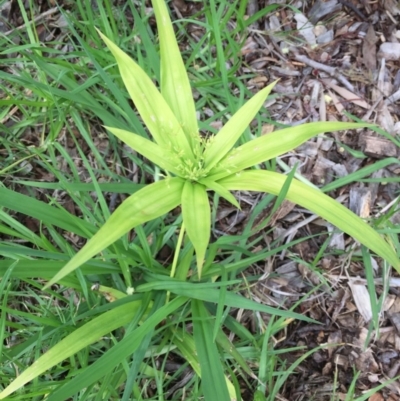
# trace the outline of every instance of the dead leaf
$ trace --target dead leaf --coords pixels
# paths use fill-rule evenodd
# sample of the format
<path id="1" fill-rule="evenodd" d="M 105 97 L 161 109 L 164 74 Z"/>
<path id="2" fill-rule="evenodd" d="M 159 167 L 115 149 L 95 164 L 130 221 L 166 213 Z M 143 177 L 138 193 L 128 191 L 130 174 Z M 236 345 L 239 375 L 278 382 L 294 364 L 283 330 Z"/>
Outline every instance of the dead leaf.
<path id="1" fill-rule="evenodd" d="M 355 303 L 358 311 L 363 318 L 365 322 L 369 322 L 372 318 L 371 300 L 367 289 L 365 285 L 361 284 L 351 281 L 349 281 L 349 286 L 352 292 Z"/>
<path id="2" fill-rule="evenodd" d="M 376 44 L 378 40 L 377 36 L 376 36 L 374 28 L 372 24 L 370 24 L 364 40 L 362 49 L 363 53 L 363 61 L 366 67 L 371 71 L 375 71 L 377 67 L 376 60 Z"/>
<path id="3" fill-rule="evenodd" d="M 376 393 L 374 394 L 370 397 L 369 397 L 368 401 L 383 401 L 384 399 L 382 395 L 380 394 L 382 393 Z"/>
<path id="4" fill-rule="evenodd" d="M 332 80 L 327 79 L 323 79 L 323 82 L 331 88 L 337 93 L 341 96 L 348 101 L 353 103 L 363 108 L 368 109 L 370 108 L 370 106 L 367 102 L 362 99 L 357 95 L 348 90 L 333 83 Z"/>

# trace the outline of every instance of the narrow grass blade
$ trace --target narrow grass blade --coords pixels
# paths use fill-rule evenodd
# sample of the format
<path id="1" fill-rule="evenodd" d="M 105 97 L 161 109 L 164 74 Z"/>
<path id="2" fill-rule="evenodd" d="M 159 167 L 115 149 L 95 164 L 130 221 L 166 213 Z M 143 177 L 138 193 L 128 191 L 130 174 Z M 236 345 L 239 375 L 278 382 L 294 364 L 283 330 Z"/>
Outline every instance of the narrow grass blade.
<path id="1" fill-rule="evenodd" d="M 1 304 L 0 308 L 2 312 L 0 315 L 0 355 L 4 355 L 4 350 L 6 343 L 7 334 L 8 330 L 8 323 L 6 319 L 8 319 L 7 307 L 9 299 L 9 295 L 12 285 L 9 280 L 10 279 L 10 275 L 12 268 L 8 271 L 6 276 L 2 278 L 0 285 L 0 290 L 1 298 L 0 296 Z"/>
<path id="2" fill-rule="evenodd" d="M 18 258 L 18 262 L 12 272 L 12 277 L 20 278 L 24 279 L 34 277 L 39 277 L 49 279 L 55 275 L 65 264 L 68 259 L 66 254 L 65 256 L 65 261 L 51 260 L 54 254 L 49 253 L 48 258 L 49 260 L 45 259 L 33 260 L 23 260 L 20 255 L 14 250 L 13 255 Z M 101 262 L 90 261 L 81 266 L 82 274 L 87 275 L 101 275 L 118 274 L 121 270 L 110 263 L 99 261 Z M 7 269 L 16 261 L 8 258 L 0 261 L 0 277 L 2 277 L 6 274 Z M 0 253 L 3 257 L 5 255 L 0 246 Z M 64 285 L 68 285 L 66 280 Z"/>
<path id="3" fill-rule="evenodd" d="M 378 301 L 376 288 L 374 280 L 374 270 L 371 261 L 371 257 L 365 246 L 362 246 L 362 253 L 363 261 L 365 268 L 365 275 L 366 273 L 368 291 L 371 302 L 370 301 L 370 306 L 372 313 L 372 321 L 375 329 L 379 334 L 379 317 L 382 305 Z"/>
<path id="4" fill-rule="evenodd" d="M 234 196 L 222 186 L 216 182 L 211 180 L 206 179 L 208 178 L 204 178 L 199 181 L 199 182 L 207 187 L 207 189 L 211 189 L 212 190 L 220 196 L 235 206 L 240 210 L 240 206 L 238 202 Z"/>
<path id="5" fill-rule="evenodd" d="M 171 328 L 172 336 L 172 341 L 177 347 L 186 361 L 190 364 L 195 373 L 201 378 L 201 371 L 196 351 L 196 347 L 192 335 L 184 331 L 178 330 L 174 328 Z"/>
<path id="6" fill-rule="evenodd" d="M 371 124 L 345 123 L 339 122 L 316 122 L 283 129 L 260 137 L 249 142 L 231 151 L 210 173 L 208 178 L 211 180 L 217 180 L 246 169 L 258 164 L 276 157 L 296 148 L 304 142 L 316 135 L 326 132 L 350 129 L 354 129 L 371 126 Z"/>
<path id="7" fill-rule="evenodd" d="M 370 175 L 376 171 L 384 168 L 389 165 L 394 164 L 400 164 L 399 158 L 390 157 L 376 162 L 360 169 L 351 174 L 341 177 L 334 181 L 333 181 L 320 189 L 325 193 L 346 185 L 350 183 L 359 181 L 366 176 Z M 379 180 L 381 182 L 383 181 L 380 177 Z"/>
<path id="8" fill-rule="evenodd" d="M 178 348 L 185 360 L 188 361 L 191 366 L 197 375 L 201 378 L 201 371 L 199 363 L 198 352 L 194 339 L 192 335 L 184 331 L 183 332 L 172 329 L 173 336 L 172 341 Z M 235 400 L 236 396 L 235 390 L 233 385 L 225 375 L 225 381 L 232 401 Z"/>
<path id="9" fill-rule="evenodd" d="M 282 387 L 287 383 L 289 377 L 301 363 L 314 353 L 322 349 L 326 349 L 326 345 L 322 345 L 312 349 L 307 352 L 302 354 L 298 359 L 285 369 L 273 374 L 275 376 L 273 383 L 274 383 L 273 388 L 269 388 L 269 400 L 275 400 L 279 398 L 278 394 L 282 391 Z"/>
<path id="10" fill-rule="evenodd" d="M 68 380 L 60 389 L 49 395 L 48 400 L 53 401 L 66 400 L 81 389 L 86 388 L 110 372 L 110 370 L 129 357 L 140 345 L 144 336 L 158 324 L 172 314 L 188 300 L 182 297 L 178 297 L 167 304 L 161 307 L 148 317 L 139 327 L 128 334 L 119 342 L 85 369 L 85 371 Z M 132 314 L 128 314 L 128 315 L 132 321 Z"/>
<path id="11" fill-rule="evenodd" d="M 272 372 L 276 369 L 275 366 L 275 358 L 274 354 L 268 356 L 269 344 L 271 343 L 272 335 L 272 331 L 274 320 L 275 320 L 273 316 L 269 321 L 266 329 L 262 337 L 262 343 L 260 355 L 260 362 L 258 376 L 258 390 L 263 394 L 265 394 L 268 384 L 271 384 L 271 376 L 268 372 Z M 268 364 L 272 368 L 268 369 Z M 269 380 L 267 379 L 269 375 Z"/>
<path id="12" fill-rule="evenodd" d="M 118 126 L 125 129 L 122 119 L 116 117 L 98 101 L 98 98 L 88 91 L 84 90 L 84 87 L 80 86 L 81 82 L 77 82 L 73 79 L 68 77 L 73 74 L 67 73 L 63 67 L 52 63 L 53 60 L 36 57 L 32 54 L 31 56 L 33 60 L 41 70 L 48 75 L 62 87 L 66 89 L 65 90 L 50 86 L 46 82 L 46 85 L 32 79 L 33 78 L 20 77 L 15 81 L 20 85 L 22 84 L 33 91 L 34 94 L 39 91 L 51 97 L 69 101 L 76 105 L 96 114 L 105 124 Z M 2 75 L 0 71 L 0 78 L 14 83 L 15 77 L 11 75 Z M 138 126 L 138 118 L 129 116 L 129 120 L 133 126 Z M 71 72 L 75 70 L 76 64 L 70 68 Z M 124 112 L 119 108 L 121 114 Z M 127 103 L 125 99 L 123 104 Z"/>
<path id="13" fill-rule="evenodd" d="M 201 277 L 201 272 L 205 257 L 206 250 L 210 240 L 211 220 L 211 215 L 210 206 L 207 194 L 206 189 L 203 185 L 187 180 L 184 185 L 182 193 L 182 211 L 183 219 L 188 236 L 194 247 L 196 252 L 197 265 L 199 277 Z"/>
<path id="14" fill-rule="evenodd" d="M 397 376 L 393 378 L 385 381 L 379 385 L 367 391 L 360 396 L 356 398 L 355 397 L 351 395 L 346 397 L 345 401 L 361 401 L 372 400 L 375 398 L 374 395 L 378 394 L 380 395 L 375 397 L 378 399 L 382 397 L 381 396 L 378 392 L 381 390 L 390 388 L 389 386 L 400 379 L 400 376 Z M 357 381 L 358 375 L 357 373 L 357 378 L 355 375 L 351 384 L 353 388 L 354 386 L 355 388 Z M 349 390 L 348 389 L 347 394 L 349 394 Z"/>
<path id="15" fill-rule="evenodd" d="M 5 188 L 0 188 L 0 206 L 1 206 L 14 211 L 19 212 L 39 220 L 43 223 L 58 227 L 70 232 L 75 233 L 86 238 L 95 232 L 95 227 L 91 224 L 71 214 L 64 209 L 55 207 L 30 197 Z"/>
<path id="16" fill-rule="evenodd" d="M 225 309 L 225 300 L 228 286 L 227 282 L 228 282 L 227 272 L 221 266 L 221 275 L 220 279 L 221 283 L 220 292 L 220 298 L 217 304 L 217 308 L 214 314 L 215 318 L 215 321 L 213 333 L 213 342 L 216 339 L 218 331 L 223 324 L 224 316 L 229 314 L 229 307 Z"/>
<path id="17" fill-rule="evenodd" d="M 100 32 L 98 32 L 114 56 L 118 64 L 119 70 L 127 90 L 144 122 L 155 140 L 159 145 L 166 146 L 177 153 L 183 153 L 181 155 L 194 161 L 192 150 L 183 131 L 180 123 L 175 116 L 167 103 L 149 77 L 136 62 L 135 62 L 117 46 Z"/>
<path id="18" fill-rule="evenodd" d="M 42 71 L 46 72 L 50 61 L 59 64 L 62 70 L 58 74 L 53 70 L 52 75 L 53 79 L 66 89 L 75 94 L 76 101 L 81 102 L 81 97 L 85 97 L 96 105 L 96 100 L 101 100 L 99 105 L 104 109 L 96 112 L 105 125 L 116 126 L 120 128 L 127 128 L 133 130 L 140 135 L 147 137 L 147 133 L 143 129 L 142 123 L 136 114 L 132 112 L 131 104 L 125 95 L 125 91 L 121 89 L 117 83 L 113 81 L 111 75 L 102 67 L 110 65 L 109 55 L 97 50 L 92 49 L 93 44 L 98 47 L 100 40 L 94 37 L 96 33 L 93 19 L 88 21 L 84 16 L 83 19 L 70 13 L 62 12 L 62 15 L 68 24 L 68 30 L 79 43 L 75 44 L 75 54 L 80 54 L 82 58 L 86 56 L 87 60 L 83 69 L 87 71 L 86 75 L 91 77 L 83 83 L 74 72 L 77 66 L 72 60 L 68 64 L 64 57 L 54 59 L 54 57 L 46 59 L 40 58 L 36 59 L 41 63 L 37 65 Z M 91 88 L 87 91 L 82 90 L 87 86 L 90 87 L 95 85 L 91 80 L 96 81 L 98 78 L 102 83 L 101 87 L 106 87 L 107 91 L 102 90 L 99 86 L 94 92 Z M 109 109 L 117 115 L 116 124 L 107 117 Z M 98 75 L 93 73 L 88 67 L 92 65 L 96 68 Z M 125 116 L 128 126 L 124 126 L 123 119 L 120 118 Z M 91 37 L 91 44 L 86 38 Z M 106 24 L 105 18 L 102 23 Z M 86 108 L 92 111 L 91 107 Z"/>
<path id="19" fill-rule="evenodd" d="M 146 13 L 146 8 L 139 9 L 134 3 L 130 3 L 130 10 L 132 13 L 134 20 L 134 24 L 135 30 L 140 38 L 141 43 L 137 46 L 138 50 L 141 48 L 146 49 L 146 56 L 145 60 L 147 61 L 148 69 L 146 67 L 145 70 L 151 73 L 148 75 L 155 76 L 158 80 L 160 77 L 160 60 L 159 49 L 156 43 L 156 39 L 150 26 L 149 20 L 153 15 Z"/>
<path id="20" fill-rule="evenodd" d="M 213 329 L 210 320 L 210 316 L 202 301 L 192 300 L 192 312 L 194 339 L 200 364 L 202 381 L 201 385 L 204 395 L 205 401 L 230 401 L 231 399 L 226 384 L 218 348 L 213 340 Z"/>
<path id="21" fill-rule="evenodd" d="M 176 207 L 180 203 L 183 184 L 183 180 L 179 178 L 170 178 L 152 184 L 135 193 L 128 198 L 121 204 L 100 229 L 87 243 L 64 267 L 61 271 L 56 274 L 44 288 L 47 288 L 65 276 L 73 271 L 92 257 L 110 245 L 131 229 L 138 225 L 149 221 L 161 216 Z"/>
<path id="22" fill-rule="evenodd" d="M 198 133 L 198 128 L 195 105 L 189 80 L 176 39 L 166 4 L 165 0 L 153 0 L 152 2 L 156 18 L 160 45 L 161 69 L 161 93 L 178 120 L 182 127 L 190 144 L 194 147 Z"/>
<path id="23" fill-rule="evenodd" d="M 217 343 L 224 349 L 226 353 L 232 356 L 235 361 L 249 376 L 254 378 L 255 376 L 245 359 L 235 346 L 229 339 L 228 336 L 222 329 L 222 325 L 217 328 L 218 332 L 216 338 Z"/>
<path id="24" fill-rule="evenodd" d="M 135 291 L 140 292 L 145 292 L 161 290 L 166 290 L 171 291 L 177 293 L 181 291 L 189 291 L 193 290 L 196 294 L 198 290 L 203 290 L 205 291 L 221 287 L 221 282 L 206 282 L 192 283 L 178 280 L 174 279 L 169 279 L 166 277 L 162 280 L 160 280 L 160 275 L 151 274 L 153 275 L 146 275 L 145 278 L 147 282 L 136 287 Z M 236 279 L 225 282 L 224 285 L 236 285 L 240 284 L 241 280 Z"/>
<path id="25" fill-rule="evenodd" d="M 265 220 L 258 224 L 257 229 L 257 231 L 259 231 L 264 227 L 266 227 L 271 219 L 275 213 L 279 208 L 284 200 L 286 199 L 287 193 L 291 185 L 293 179 L 295 175 L 297 167 L 297 164 L 290 172 L 286 177 L 285 182 L 282 187 L 267 218 Z M 252 225 L 248 227 L 251 229 Z M 254 220 L 251 222 L 254 223 Z"/>
<path id="26" fill-rule="evenodd" d="M 389 244 L 373 229 L 360 218 L 336 201 L 319 191 L 294 179 L 287 193 L 287 199 L 308 209 L 322 217 L 373 251 L 394 266 L 396 270 L 400 272 L 400 262 L 395 252 Z M 239 176 L 233 175 L 218 182 L 229 190 L 242 190 L 272 193 L 278 195 L 287 178 L 283 175 L 278 173 L 266 171 L 244 171 Z"/>
<path id="27" fill-rule="evenodd" d="M 13 182 L 17 184 L 38 188 L 65 190 L 73 192 L 90 192 L 95 190 L 95 185 L 92 183 L 68 182 L 54 182 L 48 183 L 38 181 L 34 181 L 14 180 Z M 136 184 L 132 182 L 127 182 L 127 178 L 124 182 L 118 182 L 102 183 L 98 183 L 100 190 L 104 192 L 109 192 L 127 194 L 131 194 L 144 187 L 146 184 Z"/>
<path id="28" fill-rule="evenodd" d="M 112 310 L 107 312 L 87 323 L 59 342 L 52 348 L 37 360 L 21 374 L 5 389 L 0 394 L 0 399 L 4 399 L 12 393 L 54 366 L 73 355 L 87 346 L 97 341 L 104 335 L 130 322 L 140 306 L 141 302 L 136 300 L 136 301 L 117 307 Z"/>
<path id="29" fill-rule="evenodd" d="M 17 238 L 22 239 L 24 243 L 29 242 L 36 245 L 35 246 L 41 249 L 45 249 L 49 251 L 57 252 L 57 248 L 46 239 L 37 235 L 31 230 L 19 221 L 10 216 L 12 215 L 0 209 L 0 235 L 3 234 Z M 2 245 L 0 245 L 1 250 Z"/>
<path id="30" fill-rule="evenodd" d="M 273 82 L 250 99 L 235 113 L 225 125 L 211 141 L 204 153 L 204 161 L 206 168 L 210 170 L 230 151 L 244 131 L 248 126 L 263 104 L 277 82 Z"/>
<path id="31" fill-rule="evenodd" d="M 241 30 L 239 29 L 244 29 L 248 27 L 255 22 L 258 21 L 271 12 L 278 8 L 282 8 L 286 7 L 282 4 L 271 4 L 273 5 L 269 5 L 262 7 L 262 9 L 253 14 L 244 20 L 240 20 L 237 27 L 233 30 L 233 34 L 237 34 Z M 247 1 L 241 3 L 241 7 L 243 3 L 246 8 L 247 2 Z M 245 8 L 243 9 L 246 10 Z"/>
<path id="32" fill-rule="evenodd" d="M 135 292 L 147 292 L 150 290 L 164 290 L 193 299 L 197 299 L 203 301 L 217 304 L 220 300 L 220 290 L 215 288 L 216 283 L 200 283 L 198 284 L 186 282 L 166 278 L 162 281 L 153 281 L 149 283 L 143 284 L 135 288 Z M 281 310 L 265 305 L 259 303 L 243 297 L 228 290 L 223 303 L 227 306 L 263 312 L 273 315 L 280 316 L 289 319 L 293 319 L 316 323 L 316 321 L 301 314 L 285 310 Z"/>
<path id="33" fill-rule="evenodd" d="M 180 163 L 177 163 L 177 156 L 164 147 L 162 147 L 136 134 L 117 128 L 106 127 L 109 131 L 130 147 L 147 158 L 155 164 L 168 171 L 172 172 L 177 175 L 181 175 L 177 167 Z"/>
<path id="34" fill-rule="evenodd" d="M 223 2 L 219 2 L 218 7 L 215 0 L 210 0 L 206 12 L 207 21 L 211 27 L 210 33 L 211 35 L 210 42 L 215 46 L 216 56 L 210 51 L 209 64 L 215 63 L 215 70 L 214 75 L 218 77 L 217 80 L 221 82 L 221 88 L 228 104 L 228 110 L 232 113 L 237 110 L 236 105 L 236 101 L 229 90 L 230 85 L 229 72 L 232 72 L 227 66 L 230 62 L 224 48 L 229 40 L 229 34 L 223 34 L 225 29 L 221 30 L 221 27 L 225 27 L 228 22 L 225 18 L 228 16 L 234 7 L 227 7 Z M 238 54 L 240 51 L 236 43 L 229 48 L 236 48 Z"/>

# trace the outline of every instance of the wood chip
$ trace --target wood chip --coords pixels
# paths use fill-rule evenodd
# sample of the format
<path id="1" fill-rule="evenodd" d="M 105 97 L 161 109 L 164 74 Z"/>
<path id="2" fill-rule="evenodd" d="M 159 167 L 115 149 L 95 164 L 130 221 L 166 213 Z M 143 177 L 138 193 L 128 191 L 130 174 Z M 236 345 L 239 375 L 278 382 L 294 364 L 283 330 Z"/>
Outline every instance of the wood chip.
<path id="1" fill-rule="evenodd" d="M 376 44 L 378 41 L 374 28 L 372 24 L 370 24 L 365 38 L 363 42 L 363 46 L 362 50 L 363 54 L 363 61 L 366 67 L 370 70 L 375 71 L 377 67 L 376 52 Z"/>
<path id="2" fill-rule="evenodd" d="M 400 43 L 389 42 L 385 42 L 380 45 L 379 53 L 378 51 L 378 57 L 383 58 L 387 60 L 400 60 Z"/>
<path id="3" fill-rule="evenodd" d="M 340 10 L 341 10 L 342 6 L 340 3 L 339 5 L 337 0 L 333 0 L 325 1 L 317 0 L 311 9 L 308 14 L 309 16 L 310 21 L 314 24 L 315 24 L 327 15 L 332 14 Z"/>
<path id="4" fill-rule="evenodd" d="M 297 22 L 297 28 L 299 32 L 303 37 L 309 45 L 314 46 L 316 45 L 316 38 L 314 32 L 314 27 L 312 23 L 303 15 L 305 14 L 297 13 L 296 13 L 294 17 L 294 18 Z"/>
<path id="5" fill-rule="evenodd" d="M 358 311 L 363 318 L 365 322 L 369 322 L 372 318 L 371 300 L 367 289 L 365 285 L 356 283 L 355 281 L 349 281 L 349 286 L 352 292 L 353 298 L 355 302 Z"/>
<path id="6" fill-rule="evenodd" d="M 287 216 L 294 208 L 297 205 L 285 199 L 273 215 L 269 224 L 269 226 L 274 226 L 278 220 L 280 220 Z"/>
<path id="7" fill-rule="evenodd" d="M 374 357 L 374 353 L 372 352 L 371 348 L 366 348 L 368 345 L 367 340 L 369 336 L 368 330 L 363 326 L 360 330 L 358 337 L 354 339 L 354 345 L 359 348 L 359 351 L 352 351 L 351 355 L 356 368 L 362 372 L 375 373 L 379 371 L 379 366 Z"/>
<path id="8" fill-rule="evenodd" d="M 329 232 L 333 232 L 332 236 L 329 243 L 329 248 L 334 249 L 340 250 L 344 250 L 345 248 L 344 234 L 341 232 L 337 232 L 337 228 L 330 224 L 328 224 L 327 227 Z"/>
<path id="9" fill-rule="evenodd" d="M 342 342 L 342 333 L 339 329 L 338 331 L 335 331 L 329 334 L 328 339 L 328 341 L 327 341 L 330 346 L 327 348 L 328 352 L 329 358 L 331 358 L 333 353 Z"/>
<path id="10" fill-rule="evenodd" d="M 320 184 L 326 184 L 332 181 L 332 176 L 331 171 L 335 163 L 327 159 L 320 155 L 319 155 L 314 165 L 313 172 L 313 178 L 315 183 Z"/>
<path id="11" fill-rule="evenodd" d="M 387 139 L 379 137 L 368 135 L 364 135 L 360 137 L 360 145 L 363 152 L 367 155 L 373 158 L 396 157 L 397 155 L 397 149 L 395 144 Z"/>
<path id="12" fill-rule="evenodd" d="M 368 401 L 384 401 L 384 399 L 381 393 L 376 393 L 374 394 L 370 397 L 369 397 Z"/>
<path id="13" fill-rule="evenodd" d="M 396 329 L 399 334 L 400 332 L 400 313 L 389 313 L 388 316 L 390 320 Z"/>
<path id="14" fill-rule="evenodd" d="M 371 209 L 371 193 L 369 189 L 364 187 L 353 187 L 350 189 L 349 200 L 349 207 L 354 213 L 363 218 L 369 217 Z"/>

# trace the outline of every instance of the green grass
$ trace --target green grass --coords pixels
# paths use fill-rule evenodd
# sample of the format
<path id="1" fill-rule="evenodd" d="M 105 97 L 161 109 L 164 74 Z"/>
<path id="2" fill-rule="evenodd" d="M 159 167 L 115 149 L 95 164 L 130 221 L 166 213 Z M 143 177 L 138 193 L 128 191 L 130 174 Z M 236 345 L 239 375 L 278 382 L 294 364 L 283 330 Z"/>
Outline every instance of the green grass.
<path id="1" fill-rule="evenodd" d="M 40 42 L 29 12 L 23 15 L 28 28 L 0 38 L 3 68 L 0 72 L 0 118 L 3 134 L 0 140 L 0 236 L 0 337 L 0 388 L 4 389 L 28 371 L 25 381 L 6 400 L 99 400 L 164 399 L 169 390 L 189 372 L 189 378 L 185 386 L 176 389 L 172 399 L 198 400 L 202 398 L 226 400 L 248 389 L 255 399 L 273 401 L 297 366 L 317 349 L 307 351 L 298 347 L 282 350 L 274 347 L 273 339 L 295 319 L 311 320 L 291 309 L 269 307 L 253 300 L 252 287 L 260 277 L 263 264 L 311 237 L 298 238 L 284 244 L 269 232 L 254 230 L 253 223 L 267 207 L 272 210 L 261 225 L 265 225 L 283 199 L 267 196 L 253 209 L 241 234 L 227 237 L 214 230 L 215 238 L 208 250 L 202 281 L 184 280 L 194 262 L 192 246 L 179 238 L 180 214 L 172 214 L 140 226 L 55 286 L 43 291 L 43 285 L 60 270 L 109 217 L 110 207 L 159 177 L 159 171 L 142 158 L 122 147 L 114 137 L 108 135 L 102 125 L 129 130 L 146 137 L 147 133 L 130 102 L 113 59 L 95 31 L 96 26 L 130 55 L 157 81 L 160 74 L 157 40 L 152 16 L 128 2 L 123 6 L 113 7 L 110 1 L 97 2 L 99 8 L 93 8 L 89 0 L 79 0 L 73 12 L 64 14 L 68 21 L 65 40 L 71 47 L 65 52 L 57 40 L 44 44 Z M 213 1 L 192 17 L 175 22 L 178 39 L 184 46 L 184 60 L 194 84 L 202 130 L 212 133 L 211 122 L 225 121 L 252 95 L 245 85 L 252 75 L 239 76 L 241 64 L 240 49 L 252 20 L 244 18 L 246 2 Z M 385 159 L 331 183 L 322 190 L 327 192 L 369 177 L 371 173 L 397 160 Z M 383 218 L 375 224 L 399 248 L 395 227 Z M 189 23 L 200 27 L 202 35 L 198 42 L 187 34 Z M 274 123 L 265 109 L 256 118 L 257 126 Z M 233 317 L 239 309 L 251 311 L 251 319 L 241 322 Z M 290 352 L 305 353 L 289 365 L 282 354 Z M 375 328 L 379 326 L 379 310 L 384 299 L 380 297 L 373 312 Z M 169 273 L 174 260 L 180 266 L 177 280 L 169 279 Z M 214 195 L 212 225 L 216 228 L 219 197 Z M 370 294 L 376 294 L 371 268 L 366 269 Z M 232 18 L 237 19 L 237 27 L 231 31 L 219 29 Z M 246 143 L 258 130 L 247 130 L 240 140 Z M 215 387 L 203 388 L 200 380 L 208 380 Z M 270 7 L 257 14 L 259 19 L 276 7 Z M 364 250 L 361 256 L 368 267 L 369 254 Z M 13 35 L 20 38 L 20 44 L 11 46 Z M 91 288 L 96 282 L 103 286 L 101 292 Z M 200 375 L 200 366 L 208 365 L 210 369 Z M 172 361 L 177 365 L 171 372 L 166 368 Z M 266 235 L 271 239 L 268 249 L 264 246 Z M 316 270 L 321 253 L 311 265 Z M 319 289 L 308 288 L 309 294 Z M 249 320 L 255 323 L 249 330 Z"/>

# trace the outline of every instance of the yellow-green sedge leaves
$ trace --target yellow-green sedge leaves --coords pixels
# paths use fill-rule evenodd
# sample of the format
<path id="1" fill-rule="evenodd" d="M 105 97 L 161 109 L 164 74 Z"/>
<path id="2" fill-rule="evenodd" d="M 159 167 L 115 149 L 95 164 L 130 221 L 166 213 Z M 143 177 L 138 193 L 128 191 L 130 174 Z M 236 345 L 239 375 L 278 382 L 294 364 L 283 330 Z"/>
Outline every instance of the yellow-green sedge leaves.
<path id="1" fill-rule="evenodd" d="M 156 18 L 160 45 L 161 71 L 161 91 L 162 95 L 165 99 L 181 125 L 192 148 L 197 144 L 196 140 L 198 136 L 198 128 L 195 105 L 188 77 L 176 39 L 165 1 L 152 1 Z"/>
<path id="2" fill-rule="evenodd" d="M 134 227 L 166 214 L 180 204 L 182 190 L 185 181 L 180 178 L 176 177 L 166 179 L 149 185 L 133 194 L 122 203 L 99 230 L 73 258 L 48 282 L 44 288 L 47 288 L 73 271 L 92 257 L 106 248 L 117 240 Z"/>
<path id="3" fill-rule="evenodd" d="M 204 153 L 204 159 L 205 167 L 210 170 L 228 153 L 240 137 L 244 131 L 258 112 L 273 88 L 277 82 L 273 82 L 255 95 L 242 106 L 230 119 L 211 141 Z"/>
<path id="4" fill-rule="evenodd" d="M 129 323 L 138 311 L 142 302 L 137 300 L 117 307 L 95 318 L 81 327 L 78 328 L 72 333 L 60 341 L 31 365 L 14 380 L 7 388 L 0 393 L 0 399 L 4 399 L 9 395 L 54 366 L 70 357 L 91 344 L 96 342 L 104 335 L 112 331 Z"/>
<path id="5" fill-rule="evenodd" d="M 213 191 L 239 209 L 241 209 L 240 205 L 236 199 L 231 193 L 218 183 L 214 181 L 210 180 L 206 178 L 204 178 L 198 181 L 202 184 L 209 190 Z"/>
<path id="6" fill-rule="evenodd" d="M 109 127 L 104 127 L 130 147 L 148 159 L 155 164 L 167 171 L 172 172 L 177 175 L 179 175 L 179 171 L 177 168 L 179 164 L 179 160 L 176 155 L 175 155 L 164 147 L 162 147 L 151 141 L 138 135 L 125 130 Z"/>
<path id="7" fill-rule="evenodd" d="M 373 229 L 361 219 L 349 210 L 333 199 L 319 191 L 293 178 L 285 198 L 308 209 L 330 222 L 343 231 L 373 251 L 395 267 L 396 270 L 400 271 L 400 262 L 395 252 L 389 244 Z M 274 172 L 260 171 L 244 171 L 221 180 L 218 182 L 228 190 L 242 190 L 262 192 L 267 192 L 278 195 L 287 178 L 284 175 Z"/>
<path id="8" fill-rule="evenodd" d="M 316 122 L 283 129 L 260 137 L 232 150 L 215 168 L 210 171 L 208 179 L 217 180 L 248 168 L 288 152 L 294 149 L 309 139 L 321 133 L 348 129 L 357 129 L 374 125 L 368 124 L 333 122 Z"/>
<path id="9" fill-rule="evenodd" d="M 199 277 L 201 277 L 201 272 L 204 261 L 206 250 L 210 240 L 211 218 L 210 206 L 205 186 L 204 185 L 187 180 L 183 188 L 182 195 L 182 211 L 183 219 L 188 236 L 194 247 L 196 252 L 197 265 Z"/>
<path id="10" fill-rule="evenodd" d="M 116 59 L 122 79 L 128 92 L 144 122 L 155 140 L 159 145 L 164 146 L 178 154 L 194 161 L 192 150 L 181 126 L 168 104 L 160 93 L 147 74 L 143 71 L 139 65 L 110 40 L 100 32 L 98 32 Z"/>

